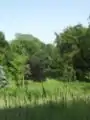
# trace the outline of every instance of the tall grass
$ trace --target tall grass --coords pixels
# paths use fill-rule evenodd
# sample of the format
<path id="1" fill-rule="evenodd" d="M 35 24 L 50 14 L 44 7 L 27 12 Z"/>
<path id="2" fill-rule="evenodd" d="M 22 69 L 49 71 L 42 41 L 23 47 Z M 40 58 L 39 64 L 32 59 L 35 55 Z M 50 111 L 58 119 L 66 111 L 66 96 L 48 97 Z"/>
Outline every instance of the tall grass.
<path id="1" fill-rule="evenodd" d="M 90 106 L 90 84 L 84 83 L 79 83 L 77 82 L 73 83 L 71 82 L 67 83 L 59 82 L 54 80 L 50 80 L 46 82 L 43 83 L 46 94 L 44 97 L 42 87 L 40 83 L 35 83 L 31 82 L 24 88 L 18 88 L 15 86 L 3 89 L 0 90 L 0 109 L 1 107 L 0 114 L 0 118 L 2 117 L 3 119 L 1 120 L 22 120 L 31 120 L 29 119 L 36 120 L 51 120 L 49 119 L 56 120 L 90 120 L 90 114 L 89 116 Z"/>

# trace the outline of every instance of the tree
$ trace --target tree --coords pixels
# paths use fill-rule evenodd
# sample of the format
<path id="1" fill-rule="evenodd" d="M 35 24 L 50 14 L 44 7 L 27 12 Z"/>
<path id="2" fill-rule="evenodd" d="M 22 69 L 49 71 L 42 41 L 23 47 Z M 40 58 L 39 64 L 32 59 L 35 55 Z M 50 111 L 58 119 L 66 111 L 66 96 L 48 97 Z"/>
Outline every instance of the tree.
<path id="1" fill-rule="evenodd" d="M 24 55 L 28 55 L 31 56 L 36 52 L 41 49 L 44 44 L 39 40 L 35 37 L 31 35 L 25 34 L 16 34 L 16 36 L 15 41 L 14 39 L 11 43 L 11 47 L 13 52 L 17 52 L 15 53 L 22 55 L 20 54 Z"/>
<path id="2" fill-rule="evenodd" d="M 5 54 L 7 54 L 8 51 L 10 47 L 8 42 L 5 40 L 5 36 L 3 32 L 0 32 L 0 63 L 2 64 Z"/>
<path id="3" fill-rule="evenodd" d="M 30 58 L 27 63 L 28 63 L 31 71 L 32 80 L 34 77 L 35 79 L 40 81 L 41 80 L 46 80 L 44 79 L 48 77 L 53 78 L 60 78 L 62 74 L 61 68 L 62 70 L 63 68 L 63 66 L 60 58 L 59 53 L 56 47 L 52 44 L 46 44 L 43 49 L 42 49 L 38 51 L 30 57 Z"/>
<path id="4" fill-rule="evenodd" d="M 85 81 L 85 72 L 89 71 L 88 70 L 88 69 L 87 65 L 88 67 L 90 60 L 89 62 L 90 51 L 89 53 L 90 46 L 90 42 L 89 27 L 85 27 L 80 24 L 77 25 L 68 27 L 64 30 L 64 32 L 59 35 L 56 34 L 56 42 L 55 40 L 58 49 L 60 50 L 60 54 L 63 58 L 64 62 L 65 65 L 65 63 L 69 65 L 70 67 L 70 63 L 71 64 L 76 72 L 76 76 L 78 80 L 82 81 L 84 79 Z"/>
<path id="5" fill-rule="evenodd" d="M 29 61 L 28 59 L 27 65 L 28 63 L 31 71 L 31 79 L 33 79 L 35 81 L 40 81 L 44 80 L 43 77 L 44 79 L 43 71 L 43 67 L 39 57 L 35 55 L 33 55 L 30 59 Z"/>

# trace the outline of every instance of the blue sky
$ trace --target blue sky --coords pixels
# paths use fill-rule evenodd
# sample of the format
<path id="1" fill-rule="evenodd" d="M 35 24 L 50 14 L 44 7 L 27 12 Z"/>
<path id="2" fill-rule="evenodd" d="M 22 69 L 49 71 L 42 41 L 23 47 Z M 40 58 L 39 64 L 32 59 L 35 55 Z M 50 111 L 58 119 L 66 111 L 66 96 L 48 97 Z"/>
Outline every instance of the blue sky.
<path id="1" fill-rule="evenodd" d="M 54 32 L 60 33 L 67 25 L 74 25 L 80 22 L 85 25 L 87 25 L 87 19 L 89 15 L 90 11 L 90 0 L 1 0 L 0 3 L 0 30 L 4 32 L 6 36 L 6 39 L 10 40 L 14 38 L 15 33 L 23 33 L 32 34 L 37 37 L 41 40 L 47 43 L 53 42 L 53 41 L 55 38 Z"/>

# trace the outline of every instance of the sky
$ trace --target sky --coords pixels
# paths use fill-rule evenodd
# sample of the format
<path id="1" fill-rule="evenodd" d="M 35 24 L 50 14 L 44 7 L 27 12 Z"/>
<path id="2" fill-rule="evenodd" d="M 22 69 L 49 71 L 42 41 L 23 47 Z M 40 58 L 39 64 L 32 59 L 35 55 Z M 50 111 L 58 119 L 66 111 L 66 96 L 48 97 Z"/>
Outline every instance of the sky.
<path id="1" fill-rule="evenodd" d="M 87 25 L 88 22 L 87 19 L 90 13 L 90 0 L 1 0 L 0 3 L 0 31 L 3 31 L 5 34 L 7 40 L 12 40 L 14 37 L 16 33 L 32 34 L 33 35 L 38 38 L 42 41 L 46 43 L 51 43 L 54 41 L 55 37 L 54 32 L 60 33 L 64 28 L 70 25 L 74 25 L 78 23 L 83 23 L 81 24 Z"/>

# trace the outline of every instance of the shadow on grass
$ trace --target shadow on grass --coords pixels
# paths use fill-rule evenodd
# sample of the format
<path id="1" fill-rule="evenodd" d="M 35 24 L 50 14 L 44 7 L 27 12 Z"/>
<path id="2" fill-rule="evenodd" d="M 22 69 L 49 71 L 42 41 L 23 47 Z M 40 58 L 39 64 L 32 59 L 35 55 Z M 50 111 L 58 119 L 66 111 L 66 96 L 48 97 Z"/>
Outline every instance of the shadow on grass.
<path id="1" fill-rule="evenodd" d="M 21 107 L 13 108 L 1 109 L 0 112 L 0 120 L 90 120 L 90 103 L 86 103 L 86 102 L 81 100 L 81 101 L 76 102 L 74 101 L 71 103 L 65 104 L 67 103 L 61 102 L 60 103 L 50 102 L 49 103 L 42 105 L 37 105 L 32 107 L 32 106 Z"/>

